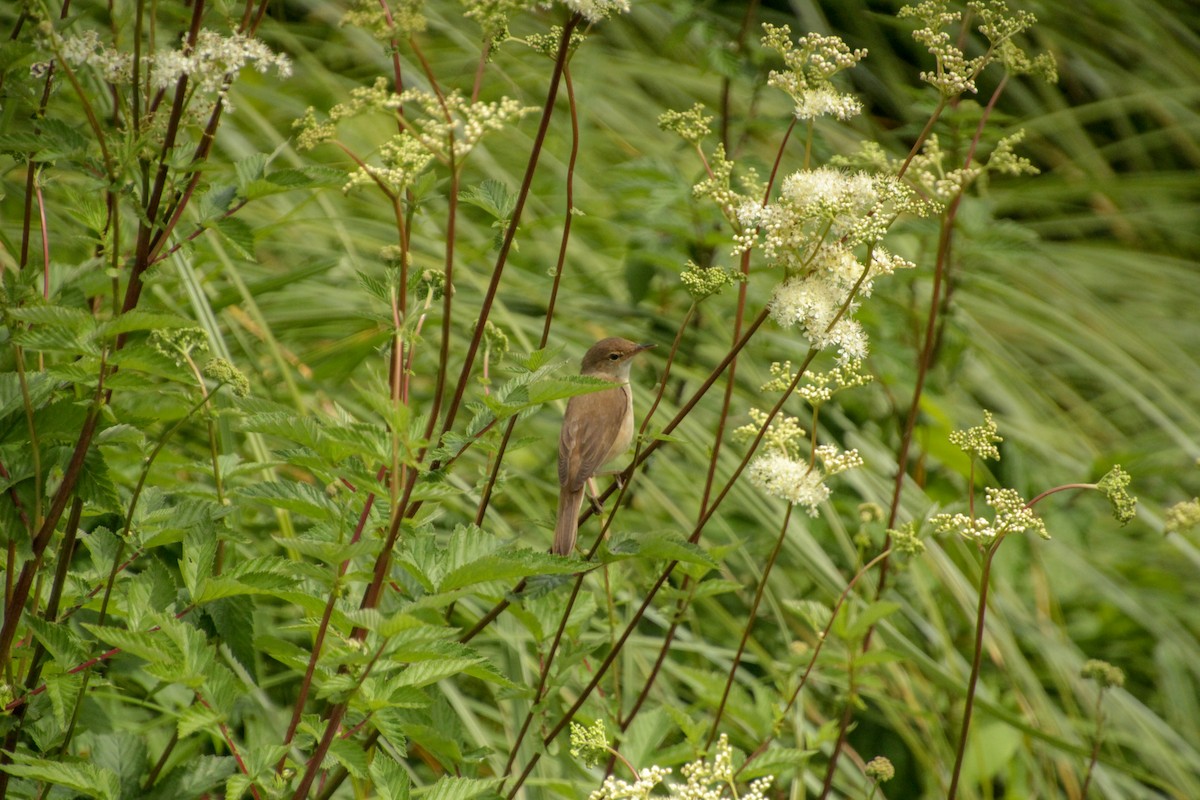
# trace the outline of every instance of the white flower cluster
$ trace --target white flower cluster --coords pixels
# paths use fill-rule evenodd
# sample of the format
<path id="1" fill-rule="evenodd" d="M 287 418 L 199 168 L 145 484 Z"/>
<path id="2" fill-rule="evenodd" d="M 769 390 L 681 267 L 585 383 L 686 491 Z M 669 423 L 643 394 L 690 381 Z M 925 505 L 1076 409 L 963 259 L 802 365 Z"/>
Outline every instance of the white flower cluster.
<path id="1" fill-rule="evenodd" d="M 378 154 L 380 163 L 376 165 L 364 162 L 351 176 L 343 187 L 343 192 L 348 192 L 357 186 L 374 182 L 386 184 L 391 190 L 399 192 L 405 187 L 412 185 L 431 163 L 434 157 L 432 153 L 411 135 L 405 132 L 393 137 L 381 145 Z"/>
<path id="2" fill-rule="evenodd" d="M 800 459 L 799 453 L 806 434 L 796 418 L 784 415 L 772 422 L 763 437 L 763 454 L 755 458 L 747 469 L 748 480 L 766 493 L 804 507 L 811 516 L 818 515 L 818 506 L 830 497 L 830 489 L 824 484 L 828 477 L 862 465 L 863 461 L 857 450 L 842 451 L 835 444 L 816 445 L 812 461 Z M 766 424 L 767 414 L 757 409 L 750 409 L 750 416 L 755 421 L 734 431 L 735 438 L 744 439 L 756 435 Z"/>
<path id="3" fill-rule="evenodd" d="M 132 79 L 133 58 L 131 53 L 121 52 L 102 43 L 99 34 L 93 30 L 88 30 L 76 35 L 64 38 L 53 32 L 60 57 L 73 66 L 87 64 L 95 68 L 106 82 L 118 85 L 129 84 Z"/>
<path id="4" fill-rule="evenodd" d="M 862 465 L 863 461 L 857 450 L 842 451 L 835 445 L 820 445 L 816 452 L 823 468 L 776 453 L 761 456 L 751 463 L 748 473 L 750 481 L 768 494 L 779 497 L 804 508 L 810 516 L 817 517 L 819 505 L 827 500 L 831 492 L 825 481 L 833 475 Z"/>
<path id="5" fill-rule="evenodd" d="M 796 172 L 783 180 L 780 198 L 768 205 L 746 202 L 737 209 L 737 219 L 744 232 L 737 244 L 743 251 L 759 241 L 768 264 L 783 266 L 786 278 L 776 289 L 771 306 L 772 317 L 783 326 L 799 326 L 813 347 L 838 349 L 840 362 L 844 364 L 867 355 L 867 338 L 859 323 L 852 318 L 860 297 L 870 296 L 875 278 L 914 265 L 876 244 L 900 211 L 925 212 L 924 206 L 895 176 L 826 168 Z M 855 255 L 855 249 L 864 245 L 870 257 L 866 264 Z"/>
<path id="6" fill-rule="evenodd" d="M 830 80 L 836 73 L 854 66 L 868 54 L 865 49 L 852 50 L 838 37 L 809 33 L 792 42 L 789 26 L 764 25 L 763 45 L 780 53 L 788 69 L 784 71 L 771 71 L 767 84 L 785 91 L 796 103 L 794 113 L 798 119 L 811 120 L 821 116 L 833 116 L 841 121 L 862 113 L 862 105 L 854 96 L 837 91 Z"/>
<path id="7" fill-rule="evenodd" d="M 581 14 L 590 23 L 596 23 L 615 13 L 628 13 L 631 7 L 630 0 L 563 0 L 565 5 L 574 12 Z"/>
<path id="8" fill-rule="evenodd" d="M 210 30 L 200 30 L 194 48 L 161 52 L 154 57 L 154 78 L 157 85 L 164 88 L 173 86 L 181 76 L 188 75 L 202 93 L 224 96 L 230 79 L 249 64 L 264 75 L 272 68 L 283 78 L 291 76 L 291 63 L 285 55 L 273 53 L 262 41 L 236 33 L 226 36 Z"/>
<path id="9" fill-rule="evenodd" d="M 986 491 L 986 503 L 996 511 L 993 520 L 960 513 L 936 515 L 931 521 L 938 532 L 954 532 L 966 538 L 985 545 L 1003 536 L 1032 530 L 1045 540 L 1050 538 L 1043 521 L 1035 515 L 1018 493 L 1012 489 L 988 487 Z"/>
<path id="10" fill-rule="evenodd" d="M 611 775 L 606 778 L 599 788 L 590 793 L 588 800 L 645 800 L 649 797 L 652 790 L 671 772 L 670 768 L 662 768 L 655 765 L 641 770 L 636 780 L 633 783 L 618 779 Z"/>
<path id="11" fill-rule="evenodd" d="M 412 103 L 420 107 L 423 114 L 404 118 L 413 135 L 435 155 L 446 159 L 452 151 L 455 160 L 460 161 L 470 153 L 486 133 L 500 129 L 509 123 L 537 110 L 533 107 L 523 106 L 516 100 L 506 97 L 494 102 L 472 102 L 456 90 L 440 98 L 429 92 L 419 89 L 408 89 L 399 96 L 404 105 Z"/>
<path id="12" fill-rule="evenodd" d="M 223 99 L 226 111 L 234 111 L 226 96 L 230 83 L 245 66 L 252 65 L 263 75 L 273 68 L 281 78 L 291 76 L 291 64 L 286 55 L 273 53 L 262 41 L 236 33 L 226 36 L 210 30 L 201 30 L 198 35 L 195 46 L 189 49 L 185 44 L 181 49 L 162 51 L 144 56 L 141 63 L 156 89 L 170 89 L 184 75 L 188 76 L 197 94 L 212 101 L 205 108 L 191 107 L 192 117 L 201 118 L 211 111 L 212 103 Z M 96 31 L 89 30 L 70 37 L 62 37 L 51 31 L 55 47 L 62 58 L 73 66 L 89 65 L 96 70 L 106 82 L 116 85 L 126 85 L 132 81 L 133 55 L 104 45 Z"/>

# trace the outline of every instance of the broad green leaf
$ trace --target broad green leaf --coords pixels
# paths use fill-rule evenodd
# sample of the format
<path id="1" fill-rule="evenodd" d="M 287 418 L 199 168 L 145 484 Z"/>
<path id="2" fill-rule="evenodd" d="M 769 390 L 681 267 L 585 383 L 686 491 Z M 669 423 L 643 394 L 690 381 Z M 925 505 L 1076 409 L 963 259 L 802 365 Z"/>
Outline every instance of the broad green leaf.
<path id="1" fill-rule="evenodd" d="M 424 661 L 412 663 L 400 673 L 400 684 L 418 687 L 435 683 L 447 677 L 465 672 L 469 668 L 483 660 L 481 656 L 472 657 L 446 658 L 433 661 Z"/>
<path id="2" fill-rule="evenodd" d="M 308 483 L 280 480 L 241 488 L 238 493 L 242 496 L 271 506 L 307 516 L 316 520 L 335 519 L 339 513 L 337 508 L 324 491 Z"/>
<path id="3" fill-rule="evenodd" d="M 249 224 L 239 217 L 235 216 L 219 218 L 212 226 L 224 239 L 230 243 L 241 257 L 247 259 L 253 259 L 255 252 L 255 231 Z"/>
<path id="4" fill-rule="evenodd" d="M 407 770 L 397 762 L 385 751 L 380 750 L 376 753 L 369 766 L 370 775 L 375 789 L 379 794 L 380 800 L 410 800 L 410 781 Z"/>
<path id="5" fill-rule="evenodd" d="M 421 800 L 466 800 L 491 794 L 502 783 L 503 779 L 497 778 L 478 779 L 443 776 L 427 791 L 417 793 Z"/>
<path id="6" fill-rule="evenodd" d="M 65 669 L 76 666 L 84 660 L 84 647 L 68 623 L 49 622 L 39 617 L 26 615 L 25 622 L 33 632 L 36 638 L 50 654 L 56 663 Z"/>
<path id="7" fill-rule="evenodd" d="M 255 604 L 253 597 L 243 595 L 236 597 L 228 597 L 205 605 L 204 611 L 212 621 L 214 629 L 236 659 L 253 679 L 257 680 L 257 662 L 254 644 L 254 626 Z"/>
<path id="8" fill-rule="evenodd" d="M 99 800 L 117 800 L 120 796 L 120 781 L 117 775 L 110 770 L 101 768 L 89 762 L 54 761 L 32 757 L 20 752 L 11 754 L 14 763 L 0 765 L 0 769 L 12 775 L 62 787 Z"/>
<path id="9" fill-rule="evenodd" d="M 515 205 L 515 197 L 510 195 L 507 187 L 501 182 L 494 180 L 484 180 L 480 185 L 467 187 L 460 194 L 460 202 L 480 208 L 497 220 L 505 220 L 510 216 Z"/>

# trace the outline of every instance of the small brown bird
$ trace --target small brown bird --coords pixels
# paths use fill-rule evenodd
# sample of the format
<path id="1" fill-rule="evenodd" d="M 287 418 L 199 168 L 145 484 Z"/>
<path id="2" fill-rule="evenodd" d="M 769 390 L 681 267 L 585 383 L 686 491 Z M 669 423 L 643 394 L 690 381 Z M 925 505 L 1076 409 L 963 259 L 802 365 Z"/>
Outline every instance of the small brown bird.
<path id="1" fill-rule="evenodd" d="M 553 552 L 560 555 L 570 554 L 575 546 L 579 514 L 585 486 L 604 464 L 626 452 L 632 442 L 634 427 L 631 390 L 628 384 L 632 357 L 656 345 L 638 344 L 622 338 L 610 337 L 598 342 L 588 350 L 582 361 L 581 375 L 605 379 L 617 385 L 612 388 L 569 398 L 560 435 L 558 470 L 561 489 L 559 498 Z"/>

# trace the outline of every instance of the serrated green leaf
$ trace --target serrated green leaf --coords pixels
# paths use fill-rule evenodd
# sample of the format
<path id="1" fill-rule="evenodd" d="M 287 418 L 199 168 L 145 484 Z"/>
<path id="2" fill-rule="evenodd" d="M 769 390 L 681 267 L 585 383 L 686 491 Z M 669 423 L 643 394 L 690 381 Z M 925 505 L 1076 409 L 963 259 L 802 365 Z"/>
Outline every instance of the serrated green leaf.
<path id="1" fill-rule="evenodd" d="M 103 800 L 116 800 L 120 795 L 120 782 L 118 776 L 110 770 L 104 769 L 88 762 L 53 761 L 32 757 L 20 752 L 9 754 L 15 763 L 1 764 L 0 769 L 12 775 L 66 788 L 92 798 Z"/>
<path id="2" fill-rule="evenodd" d="M 237 160 L 234 165 L 239 186 L 244 186 L 248 183 L 262 178 L 267 164 L 267 155 L 263 153 L 257 153 Z"/>
<path id="3" fill-rule="evenodd" d="M 59 673 L 47 677 L 45 681 L 46 694 L 50 701 L 55 720 L 62 726 L 66 725 L 69 715 L 73 713 L 75 705 L 79 696 L 79 690 L 82 684 L 82 674 Z"/>
<path id="4" fill-rule="evenodd" d="M 151 664 L 166 662 L 178 662 L 183 655 L 162 632 L 140 632 L 84 623 L 83 627 L 93 634 L 97 639 L 130 655 L 136 656 Z"/>
<path id="5" fill-rule="evenodd" d="M 37 639 L 57 663 L 65 669 L 72 668 L 84 660 L 84 647 L 67 623 L 50 622 L 38 617 L 30 615 L 25 617 L 25 621 Z"/>
<path id="6" fill-rule="evenodd" d="M 231 756 L 222 757 L 201 755 L 190 758 L 187 763 L 174 769 L 163 779 L 158 781 L 150 792 L 140 797 L 139 800 L 195 800 L 220 785 L 237 769 L 236 760 Z"/>
<path id="7" fill-rule="evenodd" d="M 503 779 L 497 778 L 478 779 L 443 776 L 427 791 L 423 792 L 418 795 L 423 800 L 468 800 L 492 793 L 501 784 Z"/>
<path id="8" fill-rule="evenodd" d="M 641 534 L 624 534 L 609 541 L 607 545 L 608 553 L 617 560 L 632 557 L 682 562 L 715 569 L 717 565 L 710 555 L 698 546 L 689 542 L 679 534 L 672 532 L 652 532 Z"/>
<path id="9" fill-rule="evenodd" d="M 276 170 L 266 176 L 266 180 L 288 188 L 310 188 L 324 186 L 342 186 L 345 182 L 346 175 L 342 170 L 318 166 L 306 166 L 298 168 L 287 168 Z"/>
<path id="10" fill-rule="evenodd" d="M 229 649 L 234 658 L 238 661 L 251 677 L 257 680 L 257 663 L 254 645 L 254 625 L 255 603 L 253 597 L 243 595 L 235 597 L 228 597 L 206 605 L 204 611 L 212 621 L 217 634 Z"/>
<path id="11" fill-rule="evenodd" d="M 243 220 L 235 216 L 220 218 L 212 225 L 234 248 L 242 258 L 252 260 L 255 256 L 255 234 L 253 228 Z"/>
<path id="12" fill-rule="evenodd" d="M 275 481 L 262 483 L 240 489 L 238 494 L 249 499 L 260 501 L 271 506 L 307 516 L 315 520 L 337 519 L 338 509 L 324 492 L 311 484 L 292 481 Z"/>
<path id="13" fill-rule="evenodd" d="M 121 798 L 140 796 L 140 784 L 147 759 L 147 748 L 144 740 L 130 731 L 122 731 L 118 730 L 95 736 L 91 749 L 90 762 L 102 769 L 110 771 L 118 777 Z"/>
<path id="14" fill-rule="evenodd" d="M 66 330 L 78 333 L 82 333 L 94 330 L 97 325 L 95 318 L 84 309 L 54 305 L 29 305 L 27 306 L 17 306 L 7 309 L 6 313 L 9 317 L 26 323 L 33 326 Z"/>
<path id="15" fill-rule="evenodd" d="M 184 584 L 195 601 L 204 594 L 204 586 L 212 574 L 217 550 L 217 539 L 206 532 L 194 530 L 187 534 L 181 559 L 179 565 Z"/>
<path id="16" fill-rule="evenodd" d="M 17 332 L 12 336 L 13 341 L 28 350 L 39 352 L 59 352 L 71 355 L 99 355 L 100 349 L 95 343 L 78 331 L 63 327 L 37 326 Z"/>
<path id="17" fill-rule="evenodd" d="M 495 180 L 484 180 L 480 185 L 468 187 L 460 193 L 460 201 L 466 204 L 480 208 L 496 220 L 507 220 L 515 206 L 515 197 L 510 196 L 508 189 L 503 183 Z"/>
<path id="18" fill-rule="evenodd" d="M 740 772 L 738 777 L 748 781 L 759 777 L 770 776 L 780 778 L 801 768 L 819 751 L 782 747 L 770 747 Z"/>
<path id="19" fill-rule="evenodd" d="M 329 754 L 354 777 L 360 779 L 366 776 L 368 771 L 367 756 L 365 751 L 361 745 L 355 741 L 336 737 L 331 745 Z"/>
<path id="20" fill-rule="evenodd" d="M 416 687 L 426 686 L 453 675 L 459 674 L 483 660 L 481 656 L 471 657 L 448 658 L 412 663 L 399 674 L 399 684 Z"/>
<path id="21" fill-rule="evenodd" d="M 410 782 L 407 770 L 384 751 L 377 751 L 370 764 L 369 771 L 375 789 L 379 794 L 380 800 L 410 800 Z"/>

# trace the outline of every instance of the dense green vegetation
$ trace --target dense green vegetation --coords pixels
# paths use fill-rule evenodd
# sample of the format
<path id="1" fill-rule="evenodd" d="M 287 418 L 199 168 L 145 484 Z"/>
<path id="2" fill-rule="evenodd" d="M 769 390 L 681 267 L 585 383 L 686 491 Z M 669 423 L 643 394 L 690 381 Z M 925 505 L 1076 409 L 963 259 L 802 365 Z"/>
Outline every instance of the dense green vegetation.
<path id="1" fill-rule="evenodd" d="M 900 4 L 635 2 L 629 12 L 583 19 L 607 3 L 365 3 L 353 9 L 321 2 L 152 4 L 5 6 L 0 64 L 0 534 L 4 575 L 0 797 L 587 797 L 606 780 L 682 785 L 686 763 L 720 764 L 724 736 L 739 797 L 1200 798 L 1200 508 L 1200 235 L 1200 11 L 1185 3 L 976 5 L 913 37 L 945 3 L 898 15 Z M 574 376 L 586 347 L 608 334 L 656 344 L 631 374 L 640 436 L 623 480 L 600 478 L 602 512 L 585 507 L 576 557 L 548 555 L 556 506 L 558 429 L 566 399 L 597 387 Z"/>

